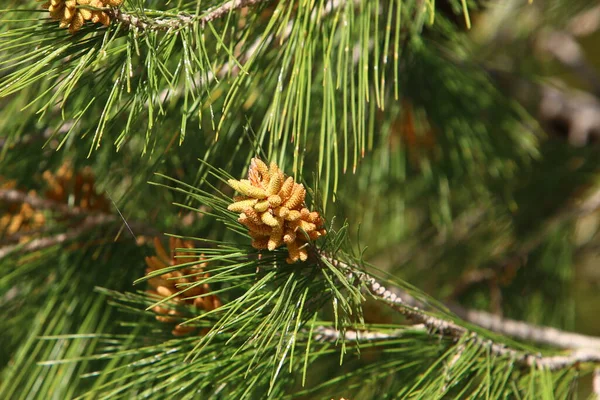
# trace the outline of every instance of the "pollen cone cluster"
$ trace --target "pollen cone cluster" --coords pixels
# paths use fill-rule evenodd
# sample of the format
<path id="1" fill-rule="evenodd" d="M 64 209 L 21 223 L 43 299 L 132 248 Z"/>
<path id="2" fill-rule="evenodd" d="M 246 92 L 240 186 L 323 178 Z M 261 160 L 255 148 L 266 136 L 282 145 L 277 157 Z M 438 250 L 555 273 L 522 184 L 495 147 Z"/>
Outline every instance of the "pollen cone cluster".
<path id="1" fill-rule="evenodd" d="M 272 251 L 281 246 L 286 245 L 289 255 L 286 261 L 291 264 L 299 260 L 305 261 L 308 256 L 306 246 L 308 239 L 314 240 L 326 233 L 322 226 L 324 222 L 318 212 L 308 210 L 305 205 L 305 199 L 306 191 L 302 184 L 295 183 L 293 177 L 286 177 L 276 164 L 272 162 L 269 168 L 261 159 L 253 158 L 251 164 L 247 179 L 237 180 L 229 180 L 228 184 L 244 196 L 234 197 L 234 202 L 228 206 L 229 210 L 241 213 L 238 221 L 247 227 L 252 238 L 252 246 L 257 249 L 267 249 Z"/>
<path id="2" fill-rule="evenodd" d="M 55 174 L 48 170 L 43 173 L 43 177 L 49 187 L 45 194 L 45 197 L 58 203 L 70 203 L 83 209 L 95 211 L 106 212 L 110 211 L 110 204 L 106 198 L 101 194 L 96 193 L 95 184 L 95 178 L 91 168 L 85 167 L 80 170 L 75 172 L 69 163 L 64 163 Z"/>
<path id="3" fill-rule="evenodd" d="M 44 214 L 40 211 L 33 208 L 30 204 L 23 202 L 18 202 L 12 203 L 6 202 L 0 202 L 0 237 L 6 237 L 21 233 L 19 242 L 24 242 L 30 239 L 28 233 L 33 233 L 41 229 L 46 222 Z M 16 181 L 12 180 L 3 180 L 0 176 L 0 189 L 10 190 L 16 188 Z M 27 193 L 31 196 L 35 196 L 36 192 L 32 190 Z"/>
<path id="4" fill-rule="evenodd" d="M 85 21 L 90 21 L 94 23 L 100 23 L 107 26 L 110 22 L 110 16 L 104 11 L 95 9 L 120 6 L 124 0 L 51 0 L 47 1 L 43 0 L 37 0 L 46 2 L 41 7 L 48 9 L 52 19 L 60 21 L 60 28 L 68 28 L 71 33 L 75 33 L 84 25 Z"/>
<path id="5" fill-rule="evenodd" d="M 66 204 L 90 211 L 106 213 L 110 211 L 110 204 L 104 195 L 96 193 L 94 175 L 90 167 L 85 167 L 75 173 L 70 163 L 65 163 L 54 173 L 49 170 L 44 171 L 43 176 L 48 188 L 43 195 L 39 196 L 35 190 L 29 190 L 28 195 L 32 198 L 41 197 L 52 201 L 58 205 Z M 0 237 L 18 236 L 20 243 L 31 239 L 30 234 L 34 234 L 42 229 L 47 221 L 43 211 L 34 208 L 30 203 L 22 202 L 0 202 Z M 24 192 L 17 189 L 17 183 L 13 180 L 5 180 L 0 176 L 0 189 Z M 64 220 L 67 216 L 57 217 Z"/>
<path id="6" fill-rule="evenodd" d="M 146 274 L 171 266 L 197 262 L 199 263 L 192 265 L 151 278 L 147 280 L 152 288 L 148 293 L 158 297 L 166 298 L 178 294 L 169 300 L 170 304 L 189 305 L 209 312 L 221 306 L 219 297 L 212 295 L 197 297 L 210 292 L 209 284 L 194 286 L 189 285 L 208 277 L 208 273 L 203 272 L 206 263 L 202 263 L 201 259 L 196 254 L 189 252 L 179 252 L 175 258 L 175 248 L 193 248 L 193 243 L 179 239 L 170 238 L 170 255 L 166 252 L 159 239 L 155 237 L 154 244 L 157 255 L 145 258 L 147 266 Z M 176 310 L 158 305 L 152 309 L 157 314 L 156 319 L 161 322 L 170 323 L 180 321 L 181 313 Z M 171 331 L 173 335 L 180 336 L 193 332 L 196 328 L 179 324 Z M 185 289 L 184 293 L 177 293 Z"/>

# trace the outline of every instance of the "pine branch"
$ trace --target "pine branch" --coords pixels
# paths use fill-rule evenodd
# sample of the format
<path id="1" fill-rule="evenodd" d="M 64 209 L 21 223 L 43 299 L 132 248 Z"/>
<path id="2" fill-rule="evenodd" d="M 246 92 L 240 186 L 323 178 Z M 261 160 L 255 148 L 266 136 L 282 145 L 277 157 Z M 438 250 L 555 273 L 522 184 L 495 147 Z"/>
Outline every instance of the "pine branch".
<path id="1" fill-rule="evenodd" d="M 204 17 L 200 18 L 200 21 L 204 23 L 209 22 L 222 17 L 234 10 L 249 6 L 252 6 L 268 0 L 232 0 L 220 6 L 210 10 Z"/>
<path id="2" fill-rule="evenodd" d="M 462 319 L 497 333 L 510 336 L 517 339 L 543 344 L 565 349 L 600 349 L 600 338 L 563 331 L 558 329 L 530 324 L 520 321 L 505 318 L 482 311 L 467 309 L 458 305 L 449 305 L 449 309 Z"/>
<path id="3" fill-rule="evenodd" d="M 525 259 L 545 241 L 547 237 L 543 232 L 552 232 L 562 225 L 566 223 L 591 214 L 600 209 L 600 188 L 596 188 L 585 195 L 583 199 L 571 202 L 561 209 L 554 215 L 541 224 L 537 234 L 531 235 L 529 239 L 520 242 L 517 249 L 504 257 L 497 263 L 503 268 L 515 262 L 519 262 Z M 450 298 L 455 298 L 472 286 L 484 282 L 489 281 L 497 276 L 496 272 L 491 268 L 486 268 L 467 272 L 459 281 Z M 597 109 L 597 122 L 600 127 L 600 108 Z M 584 119 L 579 119 L 580 123 Z"/>
<path id="4" fill-rule="evenodd" d="M 484 347 L 489 347 L 494 354 L 501 356 L 510 356 L 518 362 L 528 366 L 537 366 L 546 367 L 552 370 L 556 370 L 580 363 L 590 362 L 595 363 L 600 363 L 600 352 L 589 349 L 578 349 L 568 355 L 550 356 L 542 356 L 538 354 L 531 354 L 521 351 L 509 348 L 505 346 L 480 337 L 474 333 L 453 324 L 457 328 L 455 332 L 461 331 L 463 333 L 459 335 L 445 335 L 458 339 L 465 335 L 469 335 L 475 342 Z M 344 332 L 328 327 L 321 326 L 314 329 L 314 340 L 321 341 L 329 341 L 334 342 L 342 339 L 350 341 L 359 341 L 368 342 L 382 340 L 388 340 L 401 337 L 405 334 L 405 330 L 397 330 L 387 333 L 372 331 L 367 331 L 349 330 Z M 444 334 L 440 329 L 442 327 L 448 327 L 452 324 L 432 317 L 428 317 L 428 322 L 411 326 L 411 330 L 426 330 Z M 600 376 L 600 368 L 597 368 L 595 373 Z M 600 390 L 600 377 L 598 377 L 598 384 Z"/>
<path id="5" fill-rule="evenodd" d="M 242 8 L 252 6 L 269 0 L 231 0 L 219 6 L 209 10 L 202 16 L 179 13 L 176 17 L 168 18 L 143 19 L 134 15 L 121 10 L 120 8 L 114 8 L 106 11 L 111 18 L 121 23 L 129 29 L 136 29 L 140 31 L 168 31 L 181 29 L 198 22 L 203 26 L 207 23 L 216 20 L 225 16 L 231 12 Z"/>
<path id="6" fill-rule="evenodd" d="M 541 50 L 548 53 L 579 77 L 586 82 L 596 95 L 600 95 L 600 76 L 587 58 L 583 49 L 574 36 L 565 31 L 552 31 L 541 35 L 539 39 L 539 46 Z"/>
<path id="7" fill-rule="evenodd" d="M 587 36 L 597 31 L 600 27 L 600 5 L 598 5 L 580 13 L 573 17 L 567 26 L 567 31 L 574 36 L 579 37 Z"/>
<path id="8" fill-rule="evenodd" d="M 38 238 L 31 241 L 23 245 L 22 244 L 5 246 L 0 249 L 0 260 L 16 251 L 27 252 L 39 251 L 53 246 L 61 244 L 74 239 L 92 230 L 101 226 L 115 221 L 117 217 L 107 214 L 99 214 L 101 215 L 90 216 L 86 217 L 82 223 L 76 227 L 72 228 L 67 231 L 50 237 Z"/>
<path id="9" fill-rule="evenodd" d="M 67 216 L 81 216 L 86 215 L 95 214 L 98 213 L 78 207 L 72 207 L 66 204 L 47 199 L 42 198 L 25 193 L 25 192 L 13 189 L 0 189 L 0 201 L 4 201 L 12 203 L 26 203 L 30 205 L 35 209 L 55 211 Z"/>
<path id="10" fill-rule="evenodd" d="M 101 227 L 119 221 L 119 219 L 116 215 L 106 214 L 98 214 L 94 215 L 89 215 L 81 222 L 77 226 L 70 228 L 66 231 L 52 236 L 33 239 L 25 244 L 9 245 L 0 248 L 0 260 L 9 255 L 15 252 L 31 252 L 38 251 L 68 242 L 76 239 L 83 235 Z M 132 231 L 149 236 L 156 236 L 158 232 L 154 229 L 143 224 L 135 222 L 125 222 Z"/>
<path id="11" fill-rule="evenodd" d="M 402 337 L 406 330 L 395 330 L 388 333 L 380 332 L 377 331 L 347 330 L 343 332 L 332 327 L 318 326 L 313 329 L 314 339 L 318 341 L 328 341 L 335 342 L 339 340 L 358 341 L 370 341 L 385 340 Z M 409 328 L 412 330 L 424 330 L 427 328 L 423 325 L 414 325 Z"/>
<path id="12" fill-rule="evenodd" d="M 528 366 L 542 366 L 552 370 L 564 368 L 579 363 L 587 362 L 600 363 L 600 338 L 586 336 L 562 331 L 552 328 L 535 326 L 523 322 L 508 320 L 493 316 L 487 313 L 467 310 L 454 306 L 448 307 L 460 317 L 468 322 L 479 325 L 489 330 L 524 340 L 530 340 L 562 348 L 575 349 L 571 354 L 567 355 L 545 357 L 538 354 L 532 354 L 505 346 L 494 342 L 452 321 L 433 316 L 420 308 L 425 306 L 418 300 L 398 289 L 388 290 L 373 277 L 348 264 L 342 262 L 334 258 L 321 256 L 328 262 L 364 283 L 371 295 L 381 300 L 413 322 L 423 325 L 431 332 L 458 339 L 467 336 L 479 345 L 486 347 L 493 353 L 500 356 L 509 356 L 518 362 Z"/>
<path id="13" fill-rule="evenodd" d="M 90 210 L 79 207 L 72 207 L 68 205 L 48 199 L 41 198 L 33 196 L 21 191 L 12 189 L 0 189 L 0 200 L 11 202 L 21 202 L 29 204 L 35 209 L 55 211 L 72 218 L 81 217 L 86 217 L 74 227 L 70 227 L 67 231 L 48 237 L 43 237 L 34 239 L 25 244 L 8 245 L 0 248 L 0 260 L 16 251 L 25 252 L 30 252 L 42 250 L 51 247 L 73 240 L 84 234 L 89 232 L 98 227 L 119 221 L 117 215 Z M 150 227 L 145 224 L 133 221 L 126 221 L 125 223 L 132 232 L 135 231 L 143 235 L 154 236 L 158 233 L 154 228 Z M 15 238 L 10 237 L 11 240 Z"/>
<path id="14" fill-rule="evenodd" d="M 53 230 L 47 227 L 44 227 L 36 230 L 26 231 L 22 231 L 18 232 L 8 235 L 0 240 L 0 246 L 3 246 L 14 243 L 18 243 L 24 241 L 30 240 L 31 238 L 38 237 L 48 234 Z"/>
<path id="15" fill-rule="evenodd" d="M 571 19 L 564 30 L 542 31 L 536 40 L 540 49 L 544 52 L 548 53 L 570 70 L 577 76 L 588 83 L 588 86 L 593 89 L 596 96 L 600 95 L 600 76 L 590 61 L 586 58 L 584 49 L 577 40 L 577 38 L 589 35 L 598 30 L 600 26 L 600 6 L 595 6 L 576 15 Z"/>

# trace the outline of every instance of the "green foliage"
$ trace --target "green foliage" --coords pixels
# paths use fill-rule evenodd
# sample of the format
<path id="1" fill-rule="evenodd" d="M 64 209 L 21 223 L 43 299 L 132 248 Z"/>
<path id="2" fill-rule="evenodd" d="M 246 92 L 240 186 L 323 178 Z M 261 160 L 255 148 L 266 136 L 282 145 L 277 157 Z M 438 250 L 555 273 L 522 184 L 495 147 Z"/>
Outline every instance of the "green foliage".
<path id="1" fill-rule="evenodd" d="M 448 301 L 539 324 L 575 330 L 574 266 L 580 246 L 572 233 L 578 202 L 599 178 L 597 149 L 575 149 L 545 135 L 529 109 L 522 107 L 493 72 L 497 58 L 487 50 L 513 46 L 519 77 L 540 78 L 534 67 L 545 63 L 530 55 L 527 35 L 565 26 L 563 18 L 589 6 L 583 2 L 549 1 L 548 9 L 519 0 L 507 1 L 504 12 L 477 1 L 357 0 L 250 1 L 221 13 L 226 0 L 126 0 L 119 10 L 108 10 L 113 22 L 107 27 L 88 24 L 72 36 L 32 0 L 4 2 L 0 15 L 0 183 L 15 179 L 18 189 L 43 201 L 44 228 L 20 237 L 0 236 L 0 305 L 4 309 L 0 334 L 0 399 L 214 398 L 218 399 L 295 398 L 440 398 L 576 398 L 578 381 L 593 371 L 594 363 L 549 367 L 546 356 L 567 355 L 495 334 L 459 319 L 441 301 Z M 285 246 L 271 252 L 252 249 L 248 231 L 227 208 L 234 194 L 226 181 L 243 177 L 253 156 L 274 162 L 308 189 L 307 206 L 326 215 L 328 235 L 308 244 L 309 260 L 288 266 Z M 178 281 L 177 292 L 163 297 L 146 292 L 150 280 L 198 263 L 191 262 L 144 273 L 143 256 L 152 251 L 142 244 L 162 233 L 194 242 L 194 249 L 179 249 L 197 255 L 204 265 L 201 278 L 191 282 Z M 90 166 L 96 176 L 94 190 L 111 201 L 110 213 L 79 208 L 71 194 L 61 205 L 47 198 L 44 171 L 55 172 L 66 160 L 77 171 Z M 509 38 L 486 36 L 478 42 L 466 28 L 491 14 L 495 33 L 514 27 L 509 19 L 522 14 Z M 209 288 L 201 296 L 217 296 L 223 305 L 208 312 L 175 299 L 198 287 Z M 175 324 L 197 329 L 185 337 L 170 334 Z M 170 311 L 170 323 L 157 319 L 156 306 Z M 105 222 L 87 227 L 91 217 L 107 217 Z M 369 279 L 386 286 L 380 292 Z M 1 187 L 2 202 L 10 190 Z M 67 235 L 84 227 L 74 238 Z"/>
<path id="2" fill-rule="evenodd" d="M 89 381 L 81 376 L 94 365 L 86 361 L 78 364 L 66 364 L 56 368 L 44 368 L 37 365 L 39 361 L 58 358 L 66 360 L 77 359 L 93 354 L 98 343 L 94 332 L 111 332 L 114 328 L 111 321 L 116 311 L 108 306 L 106 296 L 88 296 L 98 284 L 118 290 L 124 289 L 135 274 L 123 266 L 141 257 L 139 249 L 126 243 L 109 244 L 75 246 L 65 252 L 56 247 L 37 254 L 33 260 L 24 258 L 11 265 L 18 267 L 10 274 L 4 273 L 0 283 L 4 299 L 9 292 L 12 298 L 5 306 L 2 334 L 2 360 L 11 360 L 3 370 L 0 382 L 0 395 L 4 398 L 18 399 L 35 398 L 71 398 L 85 388 L 89 388 Z M 50 342 L 39 339 L 44 336 L 56 336 L 71 334 L 72 340 L 61 339 Z M 106 270 L 113 270 L 115 264 L 122 266 L 107 276 Z M 3 271 L 7 271 L 7 262 L 2 262 Z M 117 246 L 120 252 L 115 252 Z"/>

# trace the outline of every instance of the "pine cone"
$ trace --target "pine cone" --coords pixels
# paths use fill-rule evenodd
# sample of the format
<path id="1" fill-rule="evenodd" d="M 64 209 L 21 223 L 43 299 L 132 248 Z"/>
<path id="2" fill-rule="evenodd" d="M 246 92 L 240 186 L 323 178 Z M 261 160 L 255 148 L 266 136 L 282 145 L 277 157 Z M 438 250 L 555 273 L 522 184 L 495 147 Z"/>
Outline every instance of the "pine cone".
<path id="1" fill-rule="evenodd" d="M 94 23 L 100 23 L 106 26 L 110 23 L 110 16 L 104 11 L 92 9 L 99 8 L 116 7 L 121 5 L 124 0 L 51 0 L 45 2 L 42 7 L 49 10 L 50 15 L 52 19 L 60 21 L 60 28 L 68 27 L 69 31 L 73 34 L 80 30 L 86 21 L 90 21 Z"/>
<path id="2" fill-rule="evenodd" d="M 145 261 L 147 265 L 146 274 L 171 266 L 189 263 L 200 262 L 197 264 L 190 266 L 158 276 L 150 278 L 148 282 L 152 288 L 148 293 L 159 297 L 170 297 L 186 288 L 185 292 L 172 297 L 169 301 L 173 303 L 190 305 L 202 310 L 211 311 L 221 306 L 221 302 L 218 296 L 212 295 L 201 297 L 195 297 L 211 292 L 208 283 L 191 287 L 187 284 L 192 284 L 208 277 L 208 273 L 202 271 L 207 264 L 201 262 L 198 256 L 190 252 L 179 252 L 175 258 L 175 248 L 193 248 L 193 244 L 188 241 L 184 241 L 180 239 L 170 238 L 170 255 L 166 252 L 159 239 L 155 238 L 154 243 L 157 256 L 146 257 Z M 176 310 L 160 306 L 154 306 L 153 311 L 158 314 L 155 319 L 162 322 L 171 323 L 180 320 L 177 316 L 182 315 Z M 188 334 L 196 329 L 193 327 L 177 324 L 171 334 L 178 336 Z"/>
<path id="3" fill-rule="evenodd" d="M 257 249 L 267 249 L 271 251 L 285 244 L 290 256 L 285 260 L 291 264 L 299 260 L 305 261 L 309 256 L 306 249 L 307 239 L 314 240 L 327 232 L 321 226 L 325 223 L 317 211 L 310 212 L 305 206 L 305 199 L 306 191 L 302 184 L 295 183 L 292 177 L 286 177 L 275 163 L 271 163 L 270 167 L 257 158 L 253 158 L 247 180 L 229 180 L 228 184 L 244 196 L 234 197 L 234 202 L 228 206 L 228 210 L 241 213 L 238 221 L 247 227 L 252 238 L 252 246 Z"/>

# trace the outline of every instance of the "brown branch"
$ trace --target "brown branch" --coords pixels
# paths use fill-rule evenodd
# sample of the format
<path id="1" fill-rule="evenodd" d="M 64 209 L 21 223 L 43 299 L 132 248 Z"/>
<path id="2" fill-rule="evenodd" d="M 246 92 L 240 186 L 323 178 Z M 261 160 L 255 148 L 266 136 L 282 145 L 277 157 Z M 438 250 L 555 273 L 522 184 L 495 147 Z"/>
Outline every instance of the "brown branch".
<path id="1" fill-rule="evenodd" d="M 450 300 L 455 299 L 469 289 L 474 285 L 490 281 L 499 277 L 509 269 L 512 268 L 517 269 L 524 265 L 529 254 L 540 246 L 547 237 L 540 232 L 551 232 L 565 223 L 593 213 L 600 209 L 600 188 L 596 188 L 585 195 L 583 199 L 571 202 L 542 224 L 542 228 L 538 230 L 538 234 L 530 235 L 530 238 L 520 242 L 517 248 L 509 253 L 510 254 L 497 262 L 495 267 L 489 268 L 483 268 L 465 272 L 459 279 L 449 297 Z M 599 107 L 598 121 L 600 129 L 600 109 Z M 596 246 L 589 246 L 592 248 Z"/>
<path id="2" fill-rule="evenodd" d="M 483 282 L 487 282 L 495 278 L 497 274 L 495 270 L 491 268 L 480 269 L 472 270 L 468 271 L 463 274 L 455 285 L 453 290 L 449 297 L 451 299 L 455 299 L 457 298 L 474 285 L 479 284 Z"/>
<path id="3" fill-rule="evenodd" d="M 522 364 L 529 366 L 540 366 L 553 370 L 564 368 L 575 364 L 588 362 L 600 364 L 600 338 L 587 336 L 529 324 L 523 322 L 505 319 L 483 312 L 461 309 L 457 305 L 449 308 L 465 321 L 475 324 L 492 331 L 524 340 L 529 340 L 566 349 L 574 349 L 570 354 L 555 356 L 542 356 L 538 354 L 532 354 L 496 343 L 461 325 L 451 320 L 432 315 L 422 309 L 426 306 L 420 301 L 398 289 L 388 290 L 374 278 L 366 273 L 356 268 L 331 257 L 321 255 L 321 259 L 341 269 L 350 276 L 354 276 L 364 283 L 369 293 L 412 321 L 423 325 L 431 332 L 458 339 L 466 336 L 480 345 L 489 349 L 494 355 L 507 356 Z"/>
<path id="4" fill-rule="evenodd" d="M 24 244 L 11 245 L 0 248 L 0 259 L 1 259 L 17 251 L 22 252 L 30 252 L 42 250 L 51 247 L 62 244 L 68 241 L 72 240 L 93 229 L 105 224 L 116 221 L 116 217 L 108 214 L 99 214 L 101 215 L 88 216 L 80 225 L 65 232 L 53 236 L 34 239 Z"/>
<path id="5" fill-rule="evenodd" d="M 43 227 L 35 230 L 27 231 L 28 230 L 16 232 L 8 235 L 4 237 L 0 240 L 0 246 L 3 246 L 14 243 L 17 243 L 29 240 L 33 238 L 42 236 L 51 232 L 51 230 L 47 227 Z"/>
<path id="6" fill-rule="evenodd" d="M 598 6 L 593 7 L 578 14 L 574 17 L 572 19 L 567 26 L 567 31 L 574 36 L 579 37 L 590 35 L 600 29 L 600 5 L 596 5 Z"/>
<path id="7" fill-rule="evenodd" d="M 549 32 L 545 32 L 537 39 L 541 50 L 549 54 L 574 73 L 588 83 L 589 87 L 598 95 L 600 94 L 600 77 L 587 58 L 584 51 L 573 35 L 565 31 L 553 31 Z"/>
<path id="8" fill-rule="evenodd" d="M 458 305 L 449 305 L 448 308 L 462 319 L 491 331 L 522 340 L 543 344 L 565 349 L 585 349 L 589 348 L 600 349 L 600 338 L 591 336 L 568 332 L 549 327 L 539 326 L 515 320 L 505 318 L 485 312 L 476 310 L 470 310 Z"/>
<path id="9" fill-rule="evenodd" d="M 26 203 L 36 209 L 51 210 L 62 214 L 69 217 L 85 217 L 78 225 L 71 227 L 65 232 L 60 233 L 53 236 L 36 238 L 24 244 L 7 245 L 0 248 L 0 260 L 5 257 L 15 252 L 28 252 L 37 251 L 67 242 L 75 239 L 93 229 L 107 224 L 119 221 L 119 219 L 116 215 L 89 210 L 78 207 L 71 207 L 65 204 L 48 199 L 41 198 L 30 195 L 24 192 L 12 189 L 0 189 L 0 201 Z M 157 231 L 153 228 L 141 223 L 123 221 L 132 230 L 130 231 L 145 235 L 153 236 L 157 235 Z M 26 234 L 35 234 L 30 232 Z M 15 239 L 11 237 L 8 239 Z"/>
<path id="10" fill-rule="evenodd" d="M 219 6 L 208 10 L 202 16 L 179 13 L 176 17 L 166 18 L 161 18 L 151 19 L 139 17 L 121 10 L 120 8 L 113 8 L 106 11 L 110 18 L 121 23 L 130 29 L 136 29 L 141 31 L 148 30 L 161 31 L 178 30 L 195 23 L 199 23 L 203 25 L 207 23 L 223 17 L 235 10 L 255 5 L 269 0 L 231 0 Z"/>
<path id="11" fill-rule="evenodd" d="M 70 207 L 69 205 L 51 200 L 42 198 L 25 193 L 25 192 L 13 189 L 0 189 L 0 201 L 3 201 L 13 203 L 26 203 L 30 205 L 35 209 L 55 211 L 68 216 L 83 216 L 93 214 L 90 210 L 83 209 L 79 207 Z"/>
<path id="12" fill-rule="evenodd" d="M 22 253 L 39 251 L 44 249 L 63 244 L 76 239 L 81 236 L 93 230 L 109 224 L 119 222 L 119 217 L 109 214 L 90 214 L 80 223 L 76 226 L 70 228 L 65 232 L 60 233 L 53 236 L 37 238 L 23 244 L 8 245 L 0 248 L 0 260 L 16 252 Z M 135 233 L 151 236 L 155 236 L 159 233 L 154 229 L 143 224 L 134 222 L 128 222 L 127 224 Z"/>

